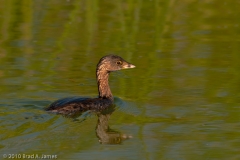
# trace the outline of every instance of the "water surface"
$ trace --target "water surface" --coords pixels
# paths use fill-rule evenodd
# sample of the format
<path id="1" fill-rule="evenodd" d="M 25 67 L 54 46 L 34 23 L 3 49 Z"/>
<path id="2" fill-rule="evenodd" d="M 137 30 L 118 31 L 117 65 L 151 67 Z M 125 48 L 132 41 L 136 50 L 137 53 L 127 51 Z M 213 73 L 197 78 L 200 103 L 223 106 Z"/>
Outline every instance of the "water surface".
<path id="1" fill-rule="evenodd" d="M 180 1 L 170 0 L 135 1 L 129 0 L 118 1 L 56 0 L 43 1 L 37 0 L 33 1 L 1 0 L 0 13 L 0 127 L 0 151 L 1 157 L 5 154 L 36 154 L 57 155 L 58 159 L 176 159 L 180 160 L 205 159 L 240 159 L 240 104 L 240 73 L 240 12 L 238 8 L 240 2 L 232 0 L 221 2 L 214 0 L 205 0 L 201 1 L 185 0 Z M 117 54 L 138 67 L 111 74 L 110 81 L 111 89 L 115 97 L 115 107 L 111 114 L 99 115 L 92 112 L 83 113 L 78 119 L 66 118 L 62 116 L 46 113 L 43 109 L 56 99 L 71 96 L 96 97 L 98 92 L 95 77 L 95 71 L 96 65 L 100 58 L 107 54 Z M 103 136 L 115 138 L 104 139 Z"/>

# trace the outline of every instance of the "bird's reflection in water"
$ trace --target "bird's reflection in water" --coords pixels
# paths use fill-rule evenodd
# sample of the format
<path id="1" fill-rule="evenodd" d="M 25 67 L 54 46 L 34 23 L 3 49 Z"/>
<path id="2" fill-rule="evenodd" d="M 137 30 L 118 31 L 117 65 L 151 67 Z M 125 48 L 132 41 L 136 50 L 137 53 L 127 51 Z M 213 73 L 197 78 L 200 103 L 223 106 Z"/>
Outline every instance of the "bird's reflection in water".
<path id="1" fill-rule="evenodd" d="M 97 113 L 98 119 L 97 125 L 96 128 L 96 134 L 99 139 L 99 142 L 102 144 L 121 144 L 123 140 L 127 139 L 132 138 L 130 135 L 122 134 L 121 132 L 115 131 L 111 129 L 110 128 L 108 124 L 111 114 L 113 113 L 115 109 L 115 104 L 107 109 Z"/>
<path id="2" fill-rule="evenodd" d="M 72 115 L 64 116 L 67 117 L 72 118 L 77 121 L 82 122 L 91 114 L 96 114 L 98 117 L 98 119 L 96 127 L 96 134 L 99 140 L 99 143 L 102 144 L 121 144 L 123 140 L 125 140 L 133 137 L 130 135 L 124 134 L 118 131 L 117 131 L 110 129 L 109 124 L 108 125 L 110 117 L 115 110 L 117 106 L 113 105 L 111 107 L 110 105 L 107 109 L 99 111 L 100 110 L 91 110 L 83 112 L 76 113 Z M 81 120 L 77 118 L 80 117 L 78 116 L 82 117 Z"/>

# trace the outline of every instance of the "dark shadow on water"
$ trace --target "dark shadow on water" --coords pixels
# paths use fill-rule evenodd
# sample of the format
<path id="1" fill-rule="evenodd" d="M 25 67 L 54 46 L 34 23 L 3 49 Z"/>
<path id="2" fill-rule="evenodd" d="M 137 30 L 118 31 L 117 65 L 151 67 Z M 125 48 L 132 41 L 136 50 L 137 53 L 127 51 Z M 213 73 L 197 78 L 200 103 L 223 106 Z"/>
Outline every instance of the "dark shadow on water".
<path id="1" fill-rule="evenodd" d="M 114 97 L 114 103 L 116 106 L 116 108 L 122 112 L 127 113 L 125 114 L 136 115 L 134 116 L 140 115 L 142 111 L 138 109 L 140 108 L 137 106 L 142 104 L 140 103 L 139 103 L 127 100 L 124 100 L 118 97 Z"/>

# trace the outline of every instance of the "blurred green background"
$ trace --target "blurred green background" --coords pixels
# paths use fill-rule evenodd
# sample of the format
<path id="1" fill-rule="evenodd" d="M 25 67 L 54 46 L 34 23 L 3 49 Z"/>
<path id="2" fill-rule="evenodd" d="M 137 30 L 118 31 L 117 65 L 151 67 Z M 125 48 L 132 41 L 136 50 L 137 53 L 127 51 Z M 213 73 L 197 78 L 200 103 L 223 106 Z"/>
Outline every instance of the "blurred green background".
<path id="1" fill-rule="evenodd" d="M 234 0 L 225 1 L 213 0 L 125 0 L 113 1 L 101 0 L 0 0 L 0 117 L 0 157 L 4 154 L 57 154 L 59 159 L 176 159 L 180 160 L 225 159 L 231 160 L 240 159 L 240 104 L 240 92 L 240 1 Z M 81 96 L 96 97 L 98 92 L 95 77 L 96 65 L 101 57 L 108 54 L 117 54 L 137 67 L 133 69 L 112 73 L 110 77 L 110 84 L 117 108 L 109 120 L 109 126 L 124 136 L 129 134 L 131 138 L 118 145 L 100 145 L 95 130 L 98 118 L 95 114 L 89 114 L 84 122 L 76 122 L 71 119 L 47 113 L 42 109 L 58 98 L 73 96 Z"/>

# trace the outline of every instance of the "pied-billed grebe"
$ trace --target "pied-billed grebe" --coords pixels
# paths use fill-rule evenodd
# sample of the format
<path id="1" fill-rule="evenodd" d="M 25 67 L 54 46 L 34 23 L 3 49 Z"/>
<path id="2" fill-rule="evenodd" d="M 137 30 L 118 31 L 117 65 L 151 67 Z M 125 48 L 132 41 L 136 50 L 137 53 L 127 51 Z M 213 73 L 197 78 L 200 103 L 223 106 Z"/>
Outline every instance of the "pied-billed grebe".
<path id="1" fill-rule="evenodd" d="M 124 69 L 132 68 L 136 67 L 134 65 L 127 62 L 122 58 L 118 56 L 114 55 L 108 55 L 101 58 L 97 66 L 96 73 L 98 88 L 99 95 L 98 98 L 77 98 L 79 97 L 66 98 L 60 99 L 52 103 L 46 110 L 49 111 L 61 114 L 67 115 L 71 115 L 77 113 L 75 112 L 80 112 L 88 110 L 100 110 L 104 109 L 113 104 L 113 96 L 110 89 L 108 81 L 109 76 L 110 72 L 119 70 Z"/>

